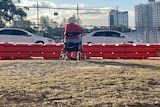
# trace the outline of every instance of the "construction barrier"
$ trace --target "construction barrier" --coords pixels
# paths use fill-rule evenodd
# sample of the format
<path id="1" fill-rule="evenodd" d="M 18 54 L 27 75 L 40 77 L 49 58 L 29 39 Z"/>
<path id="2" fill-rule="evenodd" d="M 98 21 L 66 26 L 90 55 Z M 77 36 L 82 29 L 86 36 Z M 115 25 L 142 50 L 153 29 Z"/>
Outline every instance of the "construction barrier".
<path id="1" fill-rule="evenodd" d="M 92 58 L 100 57 L 98 58 L 107 59 L 121 59 L 125 58 L 125 48 L 124 46 L 126 45 L 122 44 L 87 44 L 83 46 L 83 50 L 85 54 L 86 52 L 87 58 L 93 57 Z"/>
<path id="2" fill-rule="evenodd" d="M 92 58 L 109 59 L 145 59 L 153 57 L 159 57 L 160 55 L 160 44 L 148 44 L 142 43 L 144 44 L 125 44 L 121 43 L 121 44 L 116 43 L 112 44 L 107 44 L 103 43 L 105 44 L 84 44 L 83 47 L 83 51 L 86 55 L 88 59 Z M 63 49 L 63 45 L 62 43 L 48 44 L 34 44 L 16 43 L 18 44 L 10 43 L 0 43 L 0 59 L 4 60 L 21 59 L 32 59 L 36 58 L 47 59 L 59 59 L 60 54 L 62 47 Z"/>
<path id="3" fill-rule="evenodd" d="M 127 59 L 147 59 L 149 57 L 158 57 L 158 53 L 160 49 L 160 44 L 125 44 L 126 56 Z"/>

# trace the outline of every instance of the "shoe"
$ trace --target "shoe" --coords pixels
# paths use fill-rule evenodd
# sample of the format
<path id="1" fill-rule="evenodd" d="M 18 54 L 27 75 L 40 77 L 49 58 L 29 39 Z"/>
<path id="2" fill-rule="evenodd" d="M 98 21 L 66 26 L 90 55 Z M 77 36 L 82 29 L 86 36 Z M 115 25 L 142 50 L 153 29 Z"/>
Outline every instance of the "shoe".
<path id="1" fill-rule="evenodd" d="M 76 58 L 71 57 L 71 60 L 76 60 Z"/>

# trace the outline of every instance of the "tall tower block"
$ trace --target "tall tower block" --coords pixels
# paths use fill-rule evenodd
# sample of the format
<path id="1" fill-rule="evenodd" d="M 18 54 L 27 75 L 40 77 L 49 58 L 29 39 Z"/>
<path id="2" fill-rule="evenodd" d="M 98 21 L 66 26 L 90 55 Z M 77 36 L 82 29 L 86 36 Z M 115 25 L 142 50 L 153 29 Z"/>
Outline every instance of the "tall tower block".
<path id="1" fill-rule="evenodd" d="M 155 0 L 148 0 L 149 3 L 151 3 L 155 2 Z"/>

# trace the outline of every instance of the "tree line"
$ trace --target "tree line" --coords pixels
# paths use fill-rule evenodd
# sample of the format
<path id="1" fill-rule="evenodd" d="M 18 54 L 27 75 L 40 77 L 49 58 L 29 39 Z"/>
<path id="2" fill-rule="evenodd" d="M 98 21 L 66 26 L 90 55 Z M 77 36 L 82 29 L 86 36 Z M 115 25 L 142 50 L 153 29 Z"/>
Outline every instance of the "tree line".
<path id="1" fill-rule="evenodd" d="M 27 13 L 24 12 L 23 8 L 16 7 L 13 1 L 14 0 L 0 0 L 0 27 L 5 27 L 5 26 L 7 23 L 12 24 L 15 19 L 23 19 L 27 17 Z M 19 2 L 20 2 L 20 0 L 16 1 Z"/>

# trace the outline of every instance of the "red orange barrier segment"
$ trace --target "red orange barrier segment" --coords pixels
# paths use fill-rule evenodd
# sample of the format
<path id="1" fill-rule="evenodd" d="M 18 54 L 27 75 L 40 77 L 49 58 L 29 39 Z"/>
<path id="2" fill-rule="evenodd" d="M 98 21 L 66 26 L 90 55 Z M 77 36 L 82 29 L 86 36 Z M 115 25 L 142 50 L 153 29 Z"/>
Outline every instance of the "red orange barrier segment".
<path id="1" fill-rule="evenodd" d="M 125 44 L 126 54 L 126 58 L 129 59 L 147 59 L 149 57 L 157 57 L 158 56 L 157 53 L 159 49 L 160 51 L 160 45 L 158 44 L 131 44 L 133 45 L 129 44 Z"/>
<path id="2" fill-rule="evenodd" d="M 1 44 L 0 45 L 0 59 L 4 58 L 6 56 L 5 53 L 5 47 L 3 43 Z"/>
<path id="3" fill-rule="evenodd" d="M 121 59 L 125 58 L 125 48 L 124 46 L 126 45 L 122 44 L 91 44 L 87 45 L 84 45 L 83 48 L 84 53 L 86 53 L 87 57 L 87 58 L 94 57 L 102 57 L 104 59 Z"/>
<path id="4" fill-rule="evenodd" d="M 114 44 L 84 44 L 83 47 L 83 52 L 86 53 L 87 59 L 95 57 L 103 59 L 146 59 L 149 57 L 159 57 L 160 53 L 160 44 L 144 44 L 146 43 L 140 44 L 125 44 L 121 43 L 121 44 L 116 43 Z M 0 59 L 8 60 L 13 59 L 29 59 L 39 57 L 45 59 L 59 59 L 60 54 L 62 47 L 63 49 L 63 45 L 62 43 L 48 44 L 22 44 L 4 43 L 0 43 Z"/>

